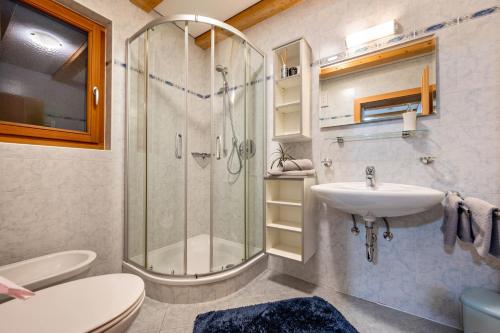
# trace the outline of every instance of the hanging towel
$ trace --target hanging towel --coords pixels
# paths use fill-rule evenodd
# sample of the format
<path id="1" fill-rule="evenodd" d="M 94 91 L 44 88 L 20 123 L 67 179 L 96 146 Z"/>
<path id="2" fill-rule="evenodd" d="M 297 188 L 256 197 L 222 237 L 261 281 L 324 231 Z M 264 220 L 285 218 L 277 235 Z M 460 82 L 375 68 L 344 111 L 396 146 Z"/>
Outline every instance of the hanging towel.
<path id="1" fill-rule="evenodd" d="M 500 223 L 497 221 L 500 219 L 496 214 L 493 218 L 492 229 L 492 233 L 490 249 L 489 254 L 497 258 L 500 258 Z M 498 210 L 494 211 L 498 213 Z"/>
<path id="2" fill-rule="evenodd" d="M 293 160 L 287 160 L 283 162 L 283 171 L 305 170 L 312 170 L 313 168 L 313 164 L 311 160 L 307 159 L 297 159 Z"/>
<path id="3" fill-rule="evenodd" d="M 444 234 L 444 244 L 450 246 L 454 246 L 457 237 L 457 233 L 459 221 L 459 211 L 460 205 L 463 201 L 456 193 L 450 192 L 446 194 L 444 213 L 444 217 L 443 224 L 441 229 Z"/>
<path id="4" fill-rule="evenodd" d="M 3 294 L 11 297 L 25 300 L 29 298 L 34 295 L 35 295 L 35 293 L 29 290 L 24 288 L 9 280 L 0 276 L 0 294 Z"/>
<path id="5" fill-rule="evenodd" d="M 479 255 L 483 257 L 487 256 L 491 250 L 495 251 L 498 250 L 498 228 L 494 233 L 493 231 L 494 215 L 497 208 L 491 204 L 482 200 L 475 198 L 466 198 L 464 201 L 465 205 L 471 210 L 471 218 L 472 232 L 474 239 L 474 246 Z M 496 234 L 496 244 L 492 244 L 492 240 Z"/>
<path id="6" fill-rule="evenodd" d="M 473 243 L 474 241 L 474 237 L 472 231 L 470 211 L 460 207 L 459 211 L 458 226 L 457 231 L 457 235 L 460 240 L 467 243 Z"/>

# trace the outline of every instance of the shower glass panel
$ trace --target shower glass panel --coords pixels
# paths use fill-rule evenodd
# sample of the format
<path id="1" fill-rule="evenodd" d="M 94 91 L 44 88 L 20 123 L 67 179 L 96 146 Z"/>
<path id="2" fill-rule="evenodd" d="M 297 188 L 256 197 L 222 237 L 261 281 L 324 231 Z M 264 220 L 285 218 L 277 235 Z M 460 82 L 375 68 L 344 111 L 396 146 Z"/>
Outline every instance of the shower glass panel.
<path id="1" fill-rule="evenodd" d="M 216 20 L 188 15 L 156 20 L 129 39 L 127 69 L 128 81 L 127 136 L 127 229 L 125 255 L 127 261 L 155 273 L 166 275 L 196 276 L 215 273 L 238 265 L 263 251 L 263 179 L 265 152 L 265 62 L 263 54 L 257 50 L 238 32 Z M 213 34 L 209 46 L 198 44 L 193 36 L 206 31 Z"/>
<path id="2" fill-rule="evenodd" d="M 187 176 L 186 180 L 187 192 L 187 275 L 205 274 L 210 272 L 210 201 L 211 139 L 210 135 L 211 123 L 209 90 L 210 92 L 210 49 L 205 50 L 196 45 L 194 40 L 191 36 L 187 39 L 188 59 L 187 128 Z M 210 25 L 197 22 L 189 22 L 189 31 L 204 31 L 212 29 Z"/>
<path id="3" fill-rule="evenodd" d="M 186 87 L 186 48 L 185 43 L 187 26 L 177 26 L 172 23 L 166 23 L 147 30 L 147 64 L 148 74 L 147 97 L 147 254 L 146 268 L 159 273 L 174 275 L 182 275 L 186 273 L 185 257 L 186 226 L 184 222 L 186 218 L 186 172 L 185 168 L 187 156 L 186 152 L 187 134 L 186 128 L 187 106 L 186 91 L 180 87 Z M 174 85 L 168 86 L 167 81 Z"/>
<path id="4" fill-rule="evenodd" d="M 243 153 L 245 157 L 246 177 L 246 254 L 247 258 L 256 255 L 263 249 L 264 233 L 264 210 L 263 206 L 264 198 L 264 189 L 263 184 L 265 165 L 265 140 L 266 136 L 265 123 L 265 92 L 266 82 L 264 57 L 256 50 L 252 46 L 248 45 L 246 59 L 246 113 L 246 143 Z M 261 153 L 256 153 L 258 149 Z"/>
<path id="5" fill-rule="evenodd" d="M 245 130 L 246 70 L 246 42 L 238 36 L 232 35 L 214 45 L 215 73 L 214 84 L 213 131 L 212 136 L 215 140 L 215 150 L 217 155 L 212 164 L 212 228 L 213 234 L 212 271 L 219 271 L 238 264 L 245 260 L 245 206 L 246 202 L 245 191 L 246 169 L 244 157 L 239 148 L 245 141 L 246 134 Z M 216 151 L 221 151 L 220 157 Z"/>
<path id="6" fill-rule="evenodd" d="M 127 236 L 127 247 L 128 259 L 135 264 L 146 267 L 146 105 L 145 101 L 147 88 L 145 60 L 146 60 L 146 34 L 143 34 L 128 44 L 128 71 L 127 75 L 128 97 L 127 140 L 127 182 L 126 195 L 128 204 L 126 208 L 128 224 L 126 230 Z"/>

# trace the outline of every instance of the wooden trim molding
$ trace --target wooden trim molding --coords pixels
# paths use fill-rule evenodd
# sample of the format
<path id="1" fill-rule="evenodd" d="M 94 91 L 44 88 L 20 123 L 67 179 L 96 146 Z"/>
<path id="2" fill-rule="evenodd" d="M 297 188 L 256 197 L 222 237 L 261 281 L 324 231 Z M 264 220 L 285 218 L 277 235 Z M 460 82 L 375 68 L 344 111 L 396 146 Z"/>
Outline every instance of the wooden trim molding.
<path id="1" fill-rule="evenodd" d="M 262 0 L 244 10 L 225 21 L 228 24 L 241 31 L 245 30 L 301 2 L 303 0 Z M 210 47 L 211 41 L 210 31 L 208 31 L 195 38 L 195 44 L 201 48 L 206 49 Z M 228 34 L 221 29 L 216 29 L 216 36 L 215 41 L 216 43 L 227 38 Z"/>
<path id="2" fill-rule="evenodd" d="M 69 82 L 73 77 L 84 69 L 86 64 L 85 59 L 86 53 L 88 50 L 88 44 L 86 40 L 67 60 L 52 76 L 53 79 L 58 81 L 65 82 Z"/>
<path id="3" fill-rule="evenodd" d="M 164 0 L 130 0 L 131 4 L 132 3 L 143 10 L 149 13 L 150 12 L 159 4 Z"/>
<path id="4" fill-rule="evenodd" d="M 373 53 L 350 59 L 345 61 L 321 68 L 320 73 L 320 79 L 327 79 L 382 65 L 392 62 L 401 60 L 433 52 L 436 47 L 436 36 L 431 36 L 425 38 L 413 41 L 392 47 Z"/>
<path id="5" fill-rule="evenodd" d="M 0 141 L 34 144 L 60 146 L 104 149 L 105 95 L 105 40 L 106 28 L 73 11 L 53 0 L 19 0 L 23 3 L 38 10 L 43 13 L 56 19 L 61 20 L 88 33 L 87 40 L 60 69 L 55 75 L 54 79 L 63 79 L 70 71 L 71 64 L 82 60 L 82 54 L 87 51 L 87 68 L 86 103 L 87 107 L 86 114 L 86 131 L 76 131 L 14 122 L 0 121 Z M 96 106 L 93 94 L 94 86 L 99 90 L 99 101 Z"/>
<path id="6" fill-rule="evenodd" d="M 36 138 L 16 136 L 12 136 L 0 134 L 0 142 L 13 143 L 26 144 L 37 145 L 52 146 L 63 147 L 80 148 L 93 149 L 104 150 L 104 143 L 97 143 L 99 144 L 72 141 L 52 139 L 40 138 Z"/>
<path id="7" fill-rule="evenodd" d="M 422 75 L 421 92 L 422 115 L 429 115 L 432 111 L 432 106 L 431 102 L 432 100 L 431 91 L 431 87 L 429 83 L 430 77 L 430 75 L 429 66 L 426 66 L 423 71 Z"/>
<path id="8" fill-rule="evenodd" d="M 406 103 L 419 100 L 422 100 L 422 115 L 428 115 L 433 112 L 432 101 L 432 97 L 436 90 L 436 85 L 432 84 L 432 85 L 427 84 L 427 98 L 421 97 L 424 90 L 422 87 L 413 88 L 370 96 L 354 99 L 354 123 L 361 123 L 361 112 L 363 107 L 367 104 L 377 104 L 377 106 Z M 424 109 L 428 109 L 427 113 L 424 113 Z M 423 104 L 427 104 L 427 107 Z"/>

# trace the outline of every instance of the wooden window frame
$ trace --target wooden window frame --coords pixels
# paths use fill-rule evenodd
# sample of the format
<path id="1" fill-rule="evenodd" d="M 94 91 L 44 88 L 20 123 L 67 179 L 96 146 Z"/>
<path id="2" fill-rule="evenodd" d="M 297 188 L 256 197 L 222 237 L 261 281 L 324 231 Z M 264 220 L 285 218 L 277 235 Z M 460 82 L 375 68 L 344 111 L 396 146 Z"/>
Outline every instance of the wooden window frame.
<path id="1" fill-rule="evenodd" d="M 386 93 L 354 99 L 354 123 L 357 124 L 362 123 L 362 110 L 365 105 L 376 102 L 382 105 L 385 101 L 389 105 L 393 103 L 407 103 L 411 101 L 415 102 L 421 100 L 422 100 L 422 116 L 426 116 L 431 114 L 434 112 L 433 107 L 433 97 L 436 91 L 436 85 L 433 84 L 428 86 L 427 94 L 428 98 L 426 99 L 421 97 L 427 95 L 421 91 L 423 91 L 421 87 Z"/>
<path id="2" fill-rule="evenodd" d="M 86 101 L 87 111 L 86 132 L 19 123 L 0 121 L 0 141 L 6 142 L 56 146 L 104 149 L 105 105 L 106 100 L 105 89 L 105 71 L 106 29 L 99 24 L 83 16 L 52 0 L 17 0 L 47 15 L 65 22 L 86 32 L 88 45 Z M 96 105 L 93 93 L 94 86 L 99 90 L 99 99 Z"/>
<path id="3" fill-rule="evenodd" d="M 433 103 L 436 92 L 436 84 L 429 84 L 429 66 L 426 66 L 423 71 L 421 81 L 421 87 L 385 93 L 373 96 L 371 96 L 354 99 L 354 123 L 362 123 L 362 109 L 365 104 L 374 103 L 381 105 L 390 105 L 395 103 L 397 104 L 420 101 L 422 108 L 421 116 L 428 116 L 434 112 Z"/>

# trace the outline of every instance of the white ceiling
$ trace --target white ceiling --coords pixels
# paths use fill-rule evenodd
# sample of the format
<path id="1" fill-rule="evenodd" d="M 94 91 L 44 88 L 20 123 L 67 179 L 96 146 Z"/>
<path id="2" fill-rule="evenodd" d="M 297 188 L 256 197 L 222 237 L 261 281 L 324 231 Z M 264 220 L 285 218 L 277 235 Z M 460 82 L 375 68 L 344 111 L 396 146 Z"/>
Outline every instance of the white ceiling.
<path id="1" fill-rule="evenodd" d="M 180 14 L 192 14 L 210 17 L 222 21 L 226 20 L 256 3 L 261 0 L 164 0 L 154 9 L 164 16 Z M 190 33 L 194 38 L 209 30 L 209 27 L 205 25 L 190 25 Z"/>

